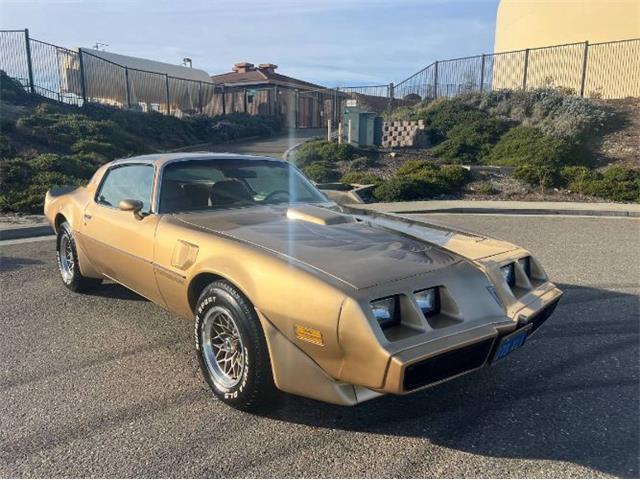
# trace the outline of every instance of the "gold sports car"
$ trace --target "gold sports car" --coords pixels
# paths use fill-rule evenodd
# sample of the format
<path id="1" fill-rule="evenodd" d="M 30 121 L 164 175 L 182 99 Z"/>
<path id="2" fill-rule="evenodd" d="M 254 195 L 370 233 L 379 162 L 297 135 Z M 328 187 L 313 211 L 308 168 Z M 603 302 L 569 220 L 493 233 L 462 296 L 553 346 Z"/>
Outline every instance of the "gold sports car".
<path id="1" fill-rule="evenodd" d="M 383 394 L 405 394 L 449 380 L 499 360 L 518 348 L 550 316 L 562 294 L 548 279 L 541 265 L 526 251 L 509 243 L 435 225 L 418 224 L 388 217 L 349 214 L 330 201 L 291 164 L 273 158 L 206 153 L 149 155 L 117 160 L 102 166 L 85 187 L 51 189 L 46 196 L 44 212 L 57 234 L 58 265 L 64 284 L 76 293 L 97 287 L 106 278 L 121 284 L 181 317 L 195 321 L 195 346 L 204 377 L 217 397 L 233 407 L 250 410 L 267 405 L 279 390 L 336 404 L 353 405 Z"/>

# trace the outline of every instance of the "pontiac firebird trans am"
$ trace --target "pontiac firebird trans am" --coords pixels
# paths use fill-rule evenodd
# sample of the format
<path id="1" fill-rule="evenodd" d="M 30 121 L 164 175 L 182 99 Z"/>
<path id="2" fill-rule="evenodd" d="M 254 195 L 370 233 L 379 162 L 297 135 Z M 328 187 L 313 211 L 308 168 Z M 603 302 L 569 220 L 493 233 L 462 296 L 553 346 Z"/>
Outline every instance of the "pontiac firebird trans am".
<path id="1" fill-rule="evenodd" d="M 353 405 L 386 393 L 405 394 L 451 379 L 501 359 L 517 348 L 550 316 L 563 293 L 548 280 L 541 266 L 527 251 L 505 242 L 429 224 L 418 224 L 386 217 L 350 215 L 331 202 L 291 164 L 273 158 L 206 153 L 148 155 L 114 161 L 101 167 L 85 187 L 52 189 L 46 195 L 44 212 L 57 233 L 57 259 L 63 283 L 75 293 L 97 287 L 105 277 L 121 284 L 174 313 L 195 322 L 195 346 L 203 375 L 217 397 L 238 409 L 253 409 L 266 405 L 278 390 L 337 404 Z"/>

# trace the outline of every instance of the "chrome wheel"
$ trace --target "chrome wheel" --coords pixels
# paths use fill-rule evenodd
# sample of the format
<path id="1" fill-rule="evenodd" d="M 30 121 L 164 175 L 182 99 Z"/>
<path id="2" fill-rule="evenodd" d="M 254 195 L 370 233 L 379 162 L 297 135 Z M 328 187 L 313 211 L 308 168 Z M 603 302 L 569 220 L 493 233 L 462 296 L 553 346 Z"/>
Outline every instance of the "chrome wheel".
<path id="1" fill-rule="evenodd" d="M 68 284 L 73 280 L 75 263 L 72 242 L 68 233 L 65 233 L 61 236 L 60 241 L 58 255 L 59 268 L 64 282 Z"/>
<path id="2" fill-rule="evenodd" d="M 203 322 L 201 333 L 201 340 L 203 357 L 207 368 L 214 381 L 224 388 L 232 388 L 240 382 L 245 369 L 245 350 L 240 333 L 230 311 L 223 307 L 213 307 L 207 314 Z"/>

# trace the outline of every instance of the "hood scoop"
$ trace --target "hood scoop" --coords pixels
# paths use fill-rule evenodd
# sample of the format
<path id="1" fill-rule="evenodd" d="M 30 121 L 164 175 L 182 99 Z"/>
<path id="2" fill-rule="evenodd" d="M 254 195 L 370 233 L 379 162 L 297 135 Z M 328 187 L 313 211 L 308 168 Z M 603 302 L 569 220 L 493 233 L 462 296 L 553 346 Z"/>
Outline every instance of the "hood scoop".
<path id="1" fill-rule="evenodd" d="M 303 221 L 320 225 L 336 225 L 356 222 L 355 218 L 351 215 L 342 214 L 331 210 L 310 205 L 303 205 L 305 206 L 291 207 L 287 209 L 286 216 L 289 220 Z"/>

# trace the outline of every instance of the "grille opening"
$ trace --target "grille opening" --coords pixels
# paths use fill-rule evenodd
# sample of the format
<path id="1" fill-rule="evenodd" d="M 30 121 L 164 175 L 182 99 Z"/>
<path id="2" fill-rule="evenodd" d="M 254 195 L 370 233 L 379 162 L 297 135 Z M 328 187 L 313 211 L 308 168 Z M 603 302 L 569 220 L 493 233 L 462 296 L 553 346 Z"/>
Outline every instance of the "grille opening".
<path id="1" fill-rule="evenodd" d="M 408 391 L 441 381 L 448 378 L 480 367 L 484 365 L 490 352 L 495 338 L 491 338 L 458 349 L 447 352 L 411 365 L 407 366 L 404 373 L 403 386 L 404 391 Z"/>

